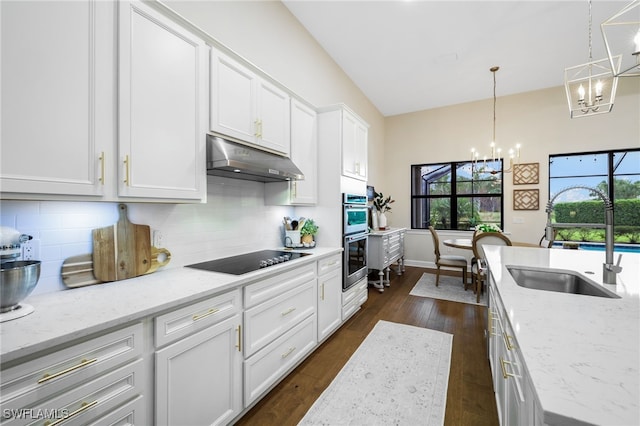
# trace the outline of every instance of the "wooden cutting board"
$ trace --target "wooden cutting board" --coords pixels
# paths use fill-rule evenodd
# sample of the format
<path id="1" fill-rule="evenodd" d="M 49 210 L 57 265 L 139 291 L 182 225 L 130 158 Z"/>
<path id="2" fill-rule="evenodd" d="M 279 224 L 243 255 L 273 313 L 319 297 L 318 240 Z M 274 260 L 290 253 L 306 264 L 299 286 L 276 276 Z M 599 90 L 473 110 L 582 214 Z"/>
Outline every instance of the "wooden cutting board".
<path id="1" fill-rule="evenodd" d="M 73 288 L 102 283 L 102 282 L 94 277 L 93 259 L 91 254 L 86 254 L 67 258 L 63 263 L 61 270 L 62 281 L 68 288 Z"/>
<path id="2" fill-rule="evenodd" d="M 146 225 L 139 225 L 131 223 L 127 216 L 127 205 L 119 204 L 119 219 L 117 223 L 111 226 L 93 230 L 93 272 L 96 279 L 107 282 L 131 278 L 145 274 L 151 266 L 151 246 L 150 227 Z"/>

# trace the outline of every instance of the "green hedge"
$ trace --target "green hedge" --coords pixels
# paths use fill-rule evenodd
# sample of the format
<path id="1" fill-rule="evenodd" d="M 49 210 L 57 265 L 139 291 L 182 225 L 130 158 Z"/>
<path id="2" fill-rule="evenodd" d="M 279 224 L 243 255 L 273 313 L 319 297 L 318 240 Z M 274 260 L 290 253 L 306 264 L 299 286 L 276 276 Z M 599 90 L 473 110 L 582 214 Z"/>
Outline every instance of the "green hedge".
<path id="1" fill-rule="evenodd" d="M 590 201 L 570 202 L 565 202 L 554 204 L 555 223 L 604 223 L 605 214 L 602 201 L 598 200 L 588 200 Z M 614 225 L 635 226 L 640 227 L 640 199 L 623 199 L 614 201 Z"/>

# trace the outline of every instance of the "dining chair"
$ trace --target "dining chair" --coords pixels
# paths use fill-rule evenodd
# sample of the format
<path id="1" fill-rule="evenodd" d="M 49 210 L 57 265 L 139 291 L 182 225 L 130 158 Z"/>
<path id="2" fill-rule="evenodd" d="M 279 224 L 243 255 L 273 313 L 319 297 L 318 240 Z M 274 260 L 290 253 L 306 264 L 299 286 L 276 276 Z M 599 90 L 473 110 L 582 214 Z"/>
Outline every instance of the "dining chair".
<path id="1" fill-rule="evenodd" d="M 496 232 L 484 232 L 475 234 L 472 240 L 472 248 L 475 259 L 471 266 L 472 280 L 475 284 L 476 300 L 479 303 L 485 276 L 485 256 L 483 246 L 488 245 L 493 245 L 512 246 L 512 242 L 507 236 L 502 233 Z"/>
<path id="2" fill-rule="evenodd" d="M 464 256 L 456 255 L 441 255 L 439 248 L 439 238 L 435 230 L 432 226 L 428 226 L 433 239 L 434 249 L 436 260 L 437 272 L 435 285 L 439 286 L 440 268 L 445 267 L 462 268 L 462 278 L 465 291 L 467 290 L 468 286 L 466 276 L 467 278 L 467 260 Z"/>

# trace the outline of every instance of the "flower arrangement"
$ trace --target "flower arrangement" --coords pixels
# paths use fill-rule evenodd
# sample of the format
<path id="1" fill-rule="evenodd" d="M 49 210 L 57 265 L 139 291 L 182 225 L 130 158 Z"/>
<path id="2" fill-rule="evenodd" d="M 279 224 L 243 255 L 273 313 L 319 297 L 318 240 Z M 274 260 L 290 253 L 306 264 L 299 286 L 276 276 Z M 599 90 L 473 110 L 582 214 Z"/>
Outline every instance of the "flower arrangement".
<path id="1" fill-rule="evenodd" d="M 390 204 L 396 201 L 390 196 L 386 197 L 386 199 L 382 193 L 375 192 L 375 197 L 373 201 L 374 206 L 379 212 L 384 213 L 391 210 Z"/>
<path id="2" fill-rule="evenodd" d="M 492 223 L 486 223 L 484 224 L 480 224 L 475 227 L 476 231 L 485 232 L 502 232 L 500 228 L 496 225 Z"/>

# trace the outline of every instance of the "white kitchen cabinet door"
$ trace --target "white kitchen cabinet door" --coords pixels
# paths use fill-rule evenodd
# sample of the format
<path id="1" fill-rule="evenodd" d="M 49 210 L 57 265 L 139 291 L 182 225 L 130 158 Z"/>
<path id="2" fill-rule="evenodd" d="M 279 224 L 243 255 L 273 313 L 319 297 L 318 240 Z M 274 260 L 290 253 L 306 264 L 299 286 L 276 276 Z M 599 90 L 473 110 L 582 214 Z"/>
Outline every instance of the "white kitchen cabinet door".
<path id="1" fill-rule="evenodd" d="M 123 197 L 144 197 L 180 199 L 202 201 L 206 196 L 205 146 L 208 114 L 209 48 L 203 40 L 188 31 L 144 3 L 135 1 L 127 2 L 119 2 L 119 179 L 118 196 Z"/>
<path id="2" fill-rule="evenodd" d="M 366 181 L 367 177 L 368 133 L 368 127 L 354 115 L 343 109 L 342 124 L 342 147 L 343 175 L 357 179 Z"/>
<path id="3" fill-rule="evenodd" d="M 241 322 L 241 313 L 203 330 L 156 352 L 156 409 L 155 425 L 202 425 L 227 424 L 242 411 L 242 361 L 240 328 Z"/>
<path id="4" fill-rule="evenodd" d="M 1 27 L 1 136 L 0 185 L 3 193 L 80 195 L 87 196 L 101 196 L 104 192 L 103 180 L 112 178 L 105 169 L 105 162 L 113 161 L 111 152 L 115 139 L 114 91 L 116 70 L 113 59 L 115 50 L 115 3 L 102 1 L 40 2 L 1 1 L 0 5 Z"/>
<path id="5" fill-rule="evenodd" d="M 291 104 L 291 159 L 304 175 L 304 180 L 298 181 L 265 183 L 265 203 L 272 205 L 313 205 L 317 204 L 318 182 L 318 167 L 317 116 L 316 111 L 296 99 L 292 99 Z"/>
<path id="6" fill-rule="evenodd" d="M 318 277 L 318 342 L 322 341 L 340 326 L 342 322 L 342 269 L 338 268 Z"/>
<path id="7" fill-rule="evenodd" d="M 290 96 L 284 91 L 271 84 L 264 80 L 258 79 L 256 83 L 257 106 L 256 110 L 258 123 L 258 135 L 256 143 L 264 147 L 289 156 L 291 149 L 290 134 L 291 130 L 290 125 L 291 121 L 290 114 Z"/>
<path id="8" fill-rule="evenodd" d="M 255 99 L 254 74 L 235 60 L 215 50 L 211 54 L 211 115 L 210 120 L 211 130 L 246 141 L 253 141 L 257 135 L 257 127 L 254 99 Z"/>
<path id="9" fill-rule="evenodd" d="M 210 123 L 212 131 L 288 156 L 291 148 L 290 135 L 290 97 L 288 93 L 262 78 L 239 62 L 221 52 L 214 50 L 211 56 L 211 100 Z"/>

